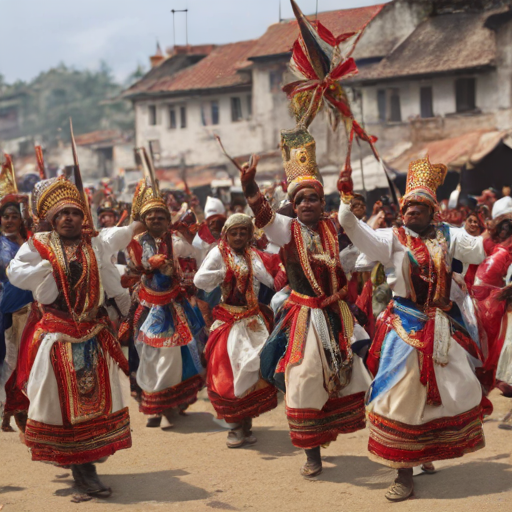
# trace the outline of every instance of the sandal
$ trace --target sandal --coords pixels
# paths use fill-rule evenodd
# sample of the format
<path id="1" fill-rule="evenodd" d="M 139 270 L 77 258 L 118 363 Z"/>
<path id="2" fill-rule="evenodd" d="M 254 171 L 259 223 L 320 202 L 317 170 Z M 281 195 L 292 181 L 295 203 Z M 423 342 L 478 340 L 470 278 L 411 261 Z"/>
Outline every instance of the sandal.
<path id="1" fill-rule="evenodd" d="M 437 472 L 435 467 L 433 463 L 431 462 L 426 462 L 421 465 L 421 469 L 424 473 L 429 474 L 433 474 Z"/>
<path id="2" fill-rule="evenodd" d="M 386 499 L 393 502 L 398 502 L 406 500 L 413 494 L 413 472 L 412 468 L 405 468 L 403 469 L 399 469 L 397 477 L 390 487 L 388 489 L 385 495 Z"/>
<path id="3" fill-rule="evenodd" d="M 323 470 L 322 464 L 320 463 L 307 461 L 300 469 L 300 473 L 303 477 L 308 478 L 312 478 L 317 476 L 321 474 Z"/>

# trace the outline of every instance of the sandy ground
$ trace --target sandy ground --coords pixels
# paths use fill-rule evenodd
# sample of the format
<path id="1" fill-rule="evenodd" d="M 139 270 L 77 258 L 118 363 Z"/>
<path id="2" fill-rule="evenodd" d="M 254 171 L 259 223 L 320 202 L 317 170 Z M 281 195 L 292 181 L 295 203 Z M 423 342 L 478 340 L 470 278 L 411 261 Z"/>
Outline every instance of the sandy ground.
<path id="1" fill-rule="evenodd" d="M 218 510 L 235 511 L 358 512 L 388 510 L 423 512 L 494 511 L 512 511 L 512 432 L 498 429 L 499 421 L 512 405 L 511 401 L 496 394 L 492 396 L 495 412 L 485 425 L 487 448 L 463 458 L 438 464 L 439 473 L 415 476 L 415 494 L 413 498 L 400 504 L 390 504 L 384 498 L 384 492 L 392 478 L 391 470 L 369 461 L 366 455 L 367 430 L 344 436 L 323 451 L 324 473 L 317 478 L 308 482 L 298 474 L 305 455 L 290 443 L 282 401 L 277 409 L 255 420 L 255 432 L 259 441 L 254 447 L 230 450 L 225 447 L 226 433 L 213 422 L 213 410 L 202 391 L 200 400 L 190 408 L 187 417 L 176 417 L 173 430 L 147 429 L 134 401 L 131 405 L 133 436 L 133 448 L 118 453 L 97 467 L 104 482 L 113 488 L 113 494 L 109 500 L 93 500 L 76 504 L 70 501 L 76 493 L 70 471 L 30 460 L 26 447 L 20 444 L 17 434 L 0 433 L 0 503 L 2 512 L 29 512 L 164 511 L 172 510 L 192 512 Z"/>

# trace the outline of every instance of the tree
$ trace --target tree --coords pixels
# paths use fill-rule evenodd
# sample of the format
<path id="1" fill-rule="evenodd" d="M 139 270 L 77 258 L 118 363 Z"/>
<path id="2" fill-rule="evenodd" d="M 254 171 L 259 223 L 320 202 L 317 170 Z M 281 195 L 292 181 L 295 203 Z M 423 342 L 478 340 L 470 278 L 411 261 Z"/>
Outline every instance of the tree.
<path id="1" fill-rule="evenodd" d="M 116 82 L 108 65 L 103 61 L 97 70 L 77 70 L 62 63 L 56 67 L 41 73 L 29 83 L 18 83 L 8 87 L 9 91 L 24 89 L 22 104 L 23 124 L 22 135 L 35 137 L 49 146 L 55 145 L 59 139 L 69 142 L 69 117 L 73 118 L 74 131 L 77 135 L 98 130 L 111 129 L 132 130 L 134 126 L 133 113 L 129 103 L 119 98 L 123 86 Z M 4 81 L 0 78 L 0 95 L 5 93 Z"/>

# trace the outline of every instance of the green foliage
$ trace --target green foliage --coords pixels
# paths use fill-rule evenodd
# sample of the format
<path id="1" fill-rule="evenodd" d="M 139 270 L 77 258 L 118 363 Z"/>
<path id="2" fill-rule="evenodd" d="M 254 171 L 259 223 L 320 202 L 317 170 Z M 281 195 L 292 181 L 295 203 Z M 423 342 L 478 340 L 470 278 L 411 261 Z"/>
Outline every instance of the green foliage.
<path id="1" fill-rule="evenodd" d="M 73 119 L 74 130 L 76 135 L 94 131 L 111 129 L 134 130 L 134 120 L 131 105 L 118 97 L 124 86 L 116 82 L 108 65 L 102 62 L 98 70 L 77 70 L 63 64 L 42 73 L 30 82 L 7 85 L 0 75 L 0 97 L 5 94 L 20 93 L 23 136 L 31 136 L 48 146 L 55 146 L 60 139 L 65 142 L 69 141 L 69 116 Z"/>

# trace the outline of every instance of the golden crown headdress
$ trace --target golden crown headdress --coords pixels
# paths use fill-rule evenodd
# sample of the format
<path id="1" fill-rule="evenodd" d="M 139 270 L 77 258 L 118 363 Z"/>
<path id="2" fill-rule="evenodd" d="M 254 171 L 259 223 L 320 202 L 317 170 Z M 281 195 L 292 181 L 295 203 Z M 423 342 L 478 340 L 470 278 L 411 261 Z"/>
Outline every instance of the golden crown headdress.
<path id="1" fill-rule="evenodd" d="M 81 210 L 85 214 L 86 209 L 79 192 L 76 186 L 69 181 L 64 175 L 59 177 L 40 181 L 35 186 L 32 195 L 32 211 L 41 220 L 47 220 L 51 222 L 55 215 L 61 210 L 67 207 L 72 207 Z"/>
<path id="2" fill-rule="evenodd" d="M 447 167 L 443 164 L 431 164 L 428 155 L 423 159 L 417 160 L 410 163 L 407 177 L 406 188 L 406 192 L 402 199 L 402 207 L 407 203 L 413 201 L 422 202 L 430 204 L 437 209 L 437 190 L 444 182 L 447 172 Z"/>
<path id="3" fill-rule="evenodd" d="M 293 197 L 297 191 L 308 183 L 313 183 L 317 182 L 319 187 L 321 187 L 320 177 L 316 160 L 316 142 L 305 126 L 298 125 L 295 129 L 289 130 L 283 130 L 281 133 L 281 149 L 284 168 L 288 185 L 288 192 L 290 197 Z"/>
<path id="4" fill-rule="evenodd" d="M 165 201 L 159 195 L 155 196 L 153 192 L 153 188 L 146 183 L 146 180 L 142 179 L 137 186 L 132 204 L 132 217 L 134 220 L 138 220 L 152 209 L 161 209 L 166 211 L 170 215 L 168 207 Z"/>

